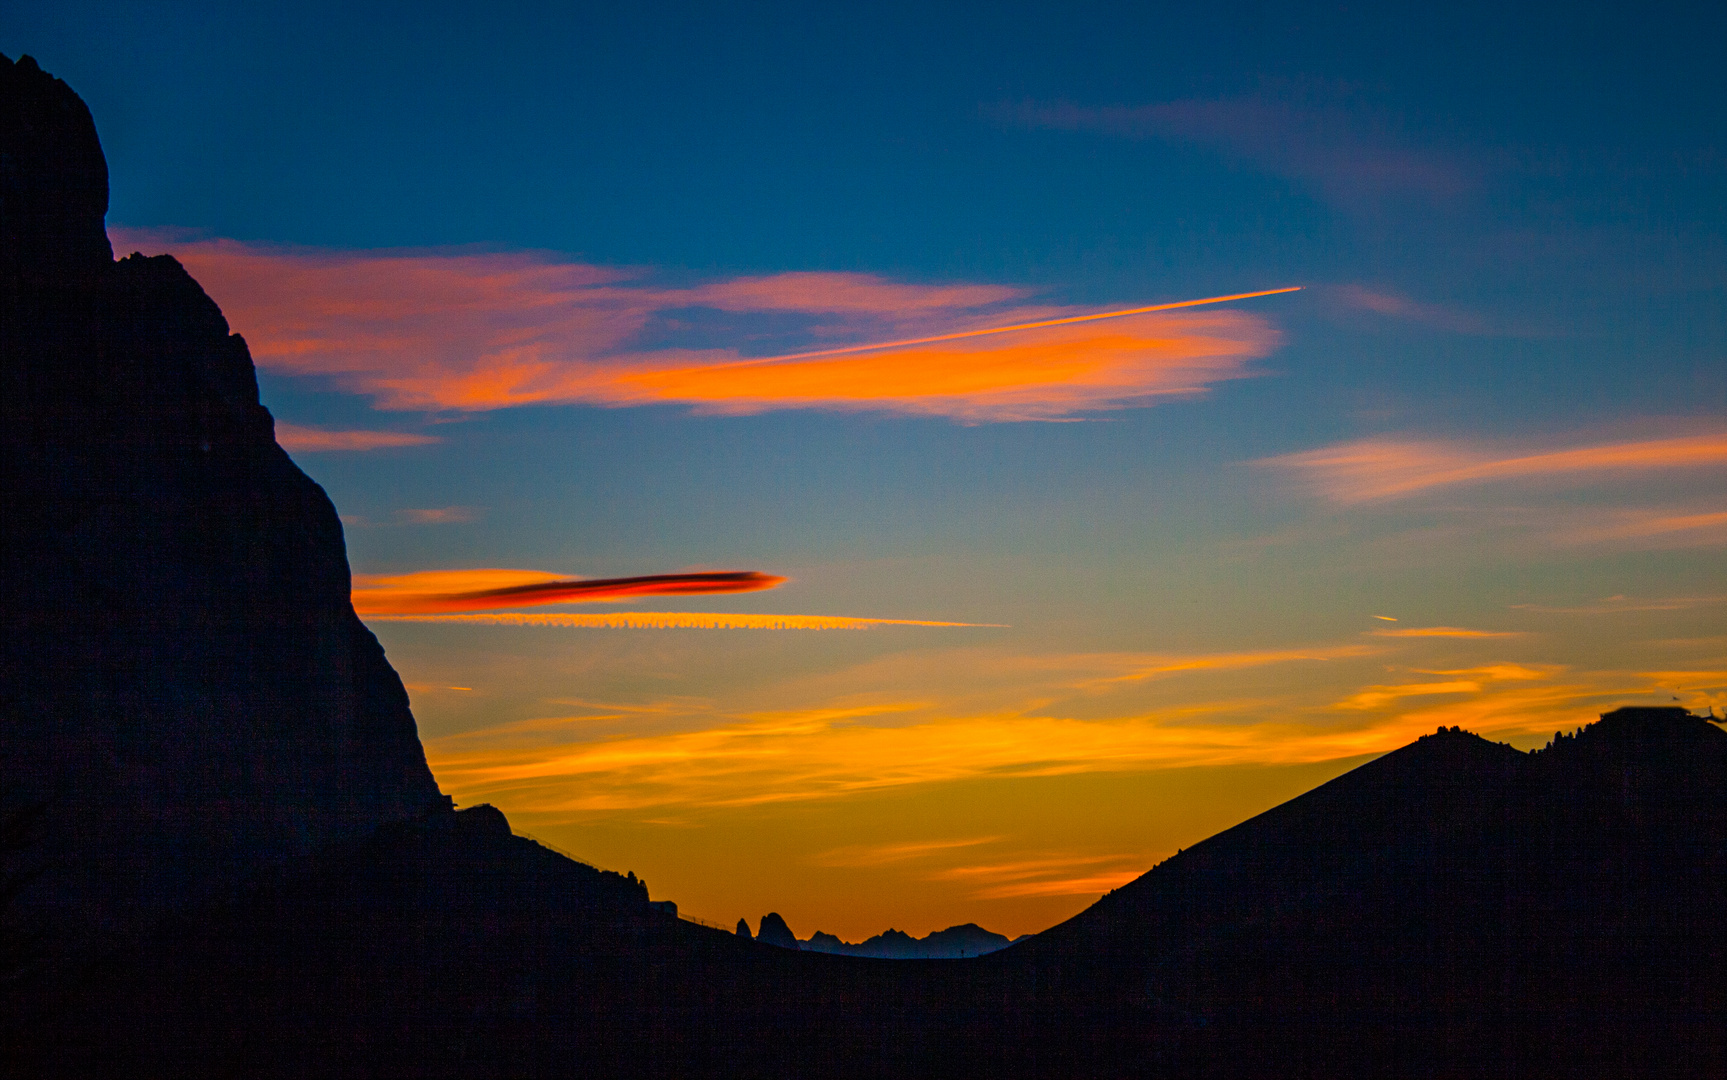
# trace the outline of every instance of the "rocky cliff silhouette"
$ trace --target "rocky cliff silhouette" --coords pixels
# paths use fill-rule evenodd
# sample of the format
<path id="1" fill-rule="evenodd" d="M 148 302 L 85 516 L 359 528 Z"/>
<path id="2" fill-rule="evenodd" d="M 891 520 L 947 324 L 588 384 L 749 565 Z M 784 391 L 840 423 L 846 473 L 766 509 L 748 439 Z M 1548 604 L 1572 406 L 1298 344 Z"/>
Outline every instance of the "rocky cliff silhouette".
<path id="1" fill-rule="evenodd" d="M 341 524 L 327 496 L 277 446 L 246 346 L 199 286 L 172 257 L 113 259 L 104 229 L 109 179 L 90 113 L 73 91 L 26 58 L 0 61 L 0 309 L 5 345 L 0 381 L 0 599 L 10 623 L 0 653 L 0 797 L 12 804 L 48 803 L 41 896 L 100 925 L 122 925 L 221 891 L 244 868 L 421 815 L 443 802 L 426 764 L 403 687 L 376 640 L 353 614 Z"/>

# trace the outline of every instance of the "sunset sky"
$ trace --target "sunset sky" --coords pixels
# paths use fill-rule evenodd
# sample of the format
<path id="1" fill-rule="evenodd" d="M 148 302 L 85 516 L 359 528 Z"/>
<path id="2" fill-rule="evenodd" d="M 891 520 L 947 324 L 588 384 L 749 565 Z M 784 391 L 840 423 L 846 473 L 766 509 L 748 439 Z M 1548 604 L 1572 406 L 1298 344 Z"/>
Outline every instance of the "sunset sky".
<path id="1" fill-rule="evenodd" d="M 968 921 L 1011 935 L 1047 928 L 1182 848 L 1443 724 L 1529 748 L 1623 703 L 1727 709 L 1727 347 L 1727 9 L 1631 5 L 974 5 L 102 4 L 8 3 L 0 51 L 30 54 L 89 102 L 109 160 L 114 251 L 178 256 L 248 341 L 280 440 L 343 514 L 359 609 L 406 682 L 436 778 L 460 805 L 494 802 L 520 831 L 605 868 L 634 871 L 686 914 L 726 925 L 778 910 L 798 935 L 929 931 Z"/>

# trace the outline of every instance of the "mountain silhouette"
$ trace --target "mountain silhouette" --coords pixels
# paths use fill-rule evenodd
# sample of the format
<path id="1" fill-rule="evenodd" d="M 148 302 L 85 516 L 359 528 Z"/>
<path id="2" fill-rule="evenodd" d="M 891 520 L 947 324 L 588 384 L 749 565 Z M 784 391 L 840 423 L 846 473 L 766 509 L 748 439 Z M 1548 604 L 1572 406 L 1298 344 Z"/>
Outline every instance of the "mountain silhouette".
<path id="1" fill-rule="evenodd" d="M 1002 955 L 1037 987 L 1027 1007 L 1056 1019 L 1090 1015 L 1114 1032 L 1155 1031 L 1156 1055 L 1194 1054 L 1239 1073 L 1370 1074 L 1391 1061 L 1406 1075 L 1519 1074 L 1535 1062 L 1588 1075 L 1656 1075 L 1689 1061 L 1723 1062 L 1723 931 L 1717 912 L 1727 872 L 1727 732 L 1678 708 L 1624 708 L 1532 755 L 1454 729 L 1438 731 L 1175 856 L 1079 915 Z"/>
<path id="2" fill-rule="evenodd" d="M 757 941 L 782 948 L 796 950 L 800 948 L 800 942 L 792 932 L 782 916 L 777 913 L 769 913 L 761 918 L 755 937 Z"/>
<path id="3" fill-rule="evenodd" d="M 96 927 L 132 925 L 165 908 L 209 898 L 259 862 L 293 855 L 447 806 L 427 767 L 405 691 L 374 637 L 353 614 L 341 524 L 327 496 L 277 446 L 246 346 L 200 287 L 172 257 L 113 259 L 104 230 L 108 174 L 89 111 L 70 89 L 27 58 L 0 61 L 0 203 L 4 209 L 0 285 L 5 351 L 0 398 L 0 596 L 9 620 L 0 659 L 0 797 L 16 805 L 47 804 L 45 886 L 31 894 Z"/>
<path id="4" fill-rule="evenodd" d="M 890 961 L 787 948 L 680 919 L 635 879 L 579 864 L 517 835 L 495 807 L 451 808 L 428 772 L 401 683 L 351 609 L 341 527 L 327 498 L 276 446 L 245 347 L 201 289 L 172 258 L 113 260 L 103 231 L 107 175 L 89 111 L 71 90 L 26 59 L 0 62 L 0 209 L 3 213 L 3 594 L 12 623 L 0 654 L 1 917 L 0 1040 L 8 1073 L 34 1077 L 1154 1077 L 1622 1077 L 1727 1075 L 1727 963 L 1721 907 L 1727 872 L 1727 732 L 1680 709 L 1620 709 L 1527 755 L 1452 727 L 1425 737 L 1176 855 L 1061 925 L 981 958 Z"/>
<path id="5" fill-rule="evenodd" d="M 889 959 L 954 959 L 978 956 L 1005 948 L 1013 941 L 1004 935 L 991 932 L 971 922 L 932 932 L 920 939 L 892 928 L 856 944 L 844 942 L 835 935 L 819 932 L 800 944 L 803 949 L 831 954 Z"/>

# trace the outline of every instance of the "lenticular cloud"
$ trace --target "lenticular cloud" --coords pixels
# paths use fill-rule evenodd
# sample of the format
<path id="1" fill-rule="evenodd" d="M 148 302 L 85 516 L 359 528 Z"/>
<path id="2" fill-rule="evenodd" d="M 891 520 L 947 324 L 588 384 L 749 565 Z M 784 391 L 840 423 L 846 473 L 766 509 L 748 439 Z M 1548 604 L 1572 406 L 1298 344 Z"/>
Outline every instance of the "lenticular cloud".
<path id="1" fill-rule="evenodd" d="M 558 603 L 612 601 L 655 595 L 705 595 L 749 592 L 775 588 L 787 578 L 751 571 L 698 572 L 605 579 L 573 579 L 566 576 L 535 571 L 493 569 L 424 572 L 392 576 L 356 577 L 352 597 L 356 612 L 365 616 L 418 615 L 513 608 Z"/>

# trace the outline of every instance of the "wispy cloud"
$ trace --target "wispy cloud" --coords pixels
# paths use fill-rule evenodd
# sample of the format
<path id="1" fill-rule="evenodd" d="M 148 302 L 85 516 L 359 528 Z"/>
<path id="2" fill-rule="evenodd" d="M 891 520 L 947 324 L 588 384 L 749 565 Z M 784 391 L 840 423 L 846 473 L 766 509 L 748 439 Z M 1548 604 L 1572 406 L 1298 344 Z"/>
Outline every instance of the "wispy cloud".
<path id="1" fill-rule="evenodd" d="M 1186 99 L 1144 105 L 1088 107 L 1065 102 L 1000 105 L 988 111 L 1000 122 L 1038 128 L 1092 132 L 1127 139 L 1155 139 L 1208 146 L 1266 171 L 1305 183 L 1335 202 L 1356 206 L 1394 195 L 1417 195 L 1436 201 L 1450 200 L 1478 185 L 1481 170 L 1457 157 L 1418 146 L 1368 109 L 1343 103 L 1301 102 L 1267 93 L 1207 99 Z"/>
<path id="2" fill-rule="evenodd" d="M 1500 333 L 1479 316 L 1439 305 L 1419 302 L 1386 289 L 1373 289 L 1357 284 L 1349 284 L 1336 287 L 1333 293 L 1349 307 L 1462 334 L 1479 335 Z"/>
<path id="3" fill-rule="evenodd" d="M 1482 685 L 1475 681 L 1450 681 L 1367 687 L 1339 703 L 1335 707 L 1347 709 L 1373 709 L 1403 697 L 1466 693 L 1472 694 L 1480 691 Z"/>
<path id="4" fill-rule="evenodd" d="M 436 437 L 417 433 L 373 430 L 329 430 L 303 426 L 278 421 L 275 425 L 276 441 L 286 450 L 294 452 L 365 451 L 388 448 L 428 445 L 443 441 Z"/>
<path id="5" fill-rule="evenodd" d="M 596 704 L 564 717 L 534 718 L 428 741 L 428 754 L 441 784 L 463 801 L 493 801 L 547 822 L 666 806 L 688 810 L 839 799 L 914 785 L 1199 767 L 1319 763 L 1387 752 L 1440 725 L 1459 725 L 1493 738 L 1530 738 L 1577 725 L 1618 704 L 1680 697 L 1692 707 L 1727 703 L 1714 660 L 1704 657 L 1688 671 L 1670 660 L 1657 670 L 1591 670 L 1501 653 L 1513 639 L 1403 639 L 1372 647 L 1318 645 L 1299 653 L 1337 659 L 1270 682 L 1270 694 L 1253 698 L 1243 669 L 1124 654 L 1022 655 L 984 648 L 889 654 L 835 678 L 793 679 L 779 688 L 787 699 L 811 704 L 772 712 L 738 710 L 717 699 L 647 702 L 634 710 Z M 850 851 L 831 857 L 914 862 L 923 843 L 959 845 L 976 837 L 905 841 L 912 846 Z M 1297 653 L 1297 649 L 1238 653 L 1242 663 L 1276 664 L 1267 657 Z M 1130 682 L 1115 676 L 1162 669 L 1170 681 Z M 1406 663 L 1387 670 L 1380 660 L 1394 650 Z M 1519 651 L 1539 647 L 1534 636 L 1516 640 Z M 1049 875 L 1077 881 L 1091 872 Z M 444 680 L 484 688 L 479 679 Z"/>
<path id="6" fill-rule="evenodd" d="M 672 629 L 861 630 L 884 626 L 1000 628 L 1002 624 L 811 615 L 689 612 L 614 612 L 598 614 L 559 613 L 509 613 L 441 615 L 365 615 L 368 622 L 392 622 L 529 627 L 618 629 Z"/>
<path id="7" fill-rule="evenodd" d="M 1132 665 L 1124 672 L 1103 677 L 1099 682 L 1134 682 L 1187 673 L 1233 671 L 1276 664 L 1364 657 L 1378 652 L 1373 647 L 1359 645 L 1335 645 L 1301 649 L 1254 650 L 1175 657 L 1148 658 Z"/>
<path id="8" fill-rule="evenodd" d="M 1662 598 L 1642 598 L 1614 595 L 1589 604 L 1573 606 L 1554 606 L 1531 604 L 1508 605 L 1510 610 L 1541 614 L 1581 614 L 1586 615 L 1649 612 L 1662 612 L 1686 610 L 1727 603 L 1727 595 L 1717 595 Z"/>
<path id="9" fill-rule="evenodd" d="M 606 579 L 574 579 L 546 572 L 502 569 L 443 570 L 388 576 L 356 576 L 351 598 L 357 613 L 370 616 L 404 616 L 531 606 L 555 603 L 610 601 L 657 595 L 703 595 L 741 593 L 775 588 L 788 579 L 752 571 L 695 572 Z"/>
<path id="10" fill-rule="evenodd" d="M 348 528 L 382 528 L 402 526 L 428 526 L 469 523 L 478 520 L 482 514 L 482 508 L 466 506 L 448 506 L 431 508 L 404 508 L 396 510 L 387 519 L 377 520 L 358 515 L 342 515 L 341 519 Z"/>
<path id="11" fill-rule="evenodd" d="M 1069 855 L 1017 860 L 1012 862 L 957 866 L 944 869 L 927 875 L 932 880 L 957 880 L 991 882 L 1017 881 L 1044 875 L 1053 870 L 1065 871 L 1110 861 L 1115 857 L 1106 855 Z"/>
<path id="12" fill-rule="evenodd" d="M 1347 504 L 1409 497 L 1432 489 L 1507 481 L 1589 477 L 1645 471 L 1701 468 L 1727 464 L 1727 432 L 1577 446 L 1526 453 L 1500 453 L 1467 443 L 1373 438 L 1261 460 L 1255 463 L 1293 473 L 1330 501 Z"/>
<path id="13" fill-rule="evenodd" d="M 818 854 L 810 859 L 812 865 L 843 868 L 868 868 L 917 860 L 963 848 L 974 847 L 999 841 L 999 835 L 956 839 L 931 840 L 870 845 L 854 845 L 832 849 Z"/>
<path id="14" fill-rule="evenodd" d="M 739 806 L 840 797 L 891 788 L 965 779 L 998 773 L 1035 776 L 1267 760 L 1322 760 L 1390 749 L 1410 733 L 1355 729 L 1303 733 L 1286 742 L 1271 735 L 1272 725 L 1205 725 L 1145 718 L 1107 722 L 1028 716 L 992 716 L 892 725 L 865 722 L 868 716 L 918 710 L 919 702 L 864 711 L 833 709 L 750 718 L 707 730 L 555 746 L 496 750 L 431 741 L 427 749 L 441 784 L 460 795 L 504 798 L 526 812 L 552 814 L 626 809 L 657 805 Z"/>
<path id="15" fill-rule="evenodd" d="M 1105 322 L 1073 321 L 1105 314 L 1094 309 L 1029 304 L 1025 289 L 983 284 L 910 284 L 860 274 L 792 273 L 673 287 L 644 272 L 564 262 L 532 254 L 343 252 L 272 248 L 115 230 L 116 248 L 174 253 L 222 306 L 233 327 L 247 337 L 258 365 L 279 374 L 320 377 L 391 410 L 480 411 L 536 404 L 581 404 L 611 407 L 675 404 L 706 413 L 743 414 L 780 409 L 875 410 L 980 422 L 1053 419 L 1201 394 L 1220 381 L 1252 376 L 1251 363 L 1275 349 L 1281 337 L 1265 318 L 1238 310 L 1150 311 Z M 910 340 L 916 343 L 829 356 L 834 348 Z M 1024 325 L 1021 329 L 984 336 L 951 336 Z"/>
<path id="16" fill-rule="evenodd" d="M 1553 678 L 1563 673 L 1567 669 L 1562 665 L 1533 665 L 1509 662 L 1501 662 L 1460 669 L 1421 670 L 1422 674 L 1453 676 L 1464 676 L 1477 679 L 1503 681 L 1523 681 Z"/>
<path id="17" fill-rule="evenodd" d="M 741 806 L 845 797 L 873 791 L 997 775 L 1023 777 L 1213 765 L 1293 763 L 1330 760 L 1389 751 L 1421 732 L 1395 716 L 1365 725 L 1227 724 L 1148 716 L 1107 722 L 1021 715 L 976 717 L 891 725 L 867 722 L 867 716 L 915 710 L 918 702 L 868 711 L 826 710 L 761 717 L 699 731 L 548 746 L 492 748 L 469 736 L 460 743 L 432 739 L 427 752 L 442 785 L 462 798 L 503 800 L 530 814 L 567 815 L 664 805 Z"/>
<path id="18" fill-rule="evenodd" d="M 1619 541 L 1638 541 L 1644 546 L 1661 547 L 1685 547 L 1727 545 L 1727 512 L 1677 513 L 1655 510 L 1622 510 L 1603 515 L 1606 519 L 1560 531 L 1557 537 L 1562 543 L 1589 544 Z"/>
<path id="19" fill-rule="evenodd" d="M 411 508 L 399 510 L 397 514 L 405 523 L 421 525 L 466 523 L 474 521 L 478 515 L 474 508 L 463 506 L 447 506 L 449 507 L 415 509 Z"/>
<path id="20" fill-rule="evenodd" d="M 1469 639 L 1512 638 L 1525 636 L 1523 632 L 1511 631 L 1488 631 L 1444 626 L 1419 628 L 1379 629 L 1364 632 L 1372 636 L 1391 638 L 1460 638 Z"/>
<path id="21" fill-rule="evenodd" d="M 1138 867 L 1133 869 L 1090 874 L 1074 877 L 1063 877 L 1001 884 L 980 889 L 975 895 L 980 899 L 1001 899 L 1045 896 L 1083 896 L 1096 895 L 1114 890 L 1142 876 L 1146 868 Z"/>
<path id="22" fill-rule="evenodd" d="M 929 880 L 974 883 L 981 887 L 972 895 L 980 899 L 1002 899 L 1018 897 L 1092 895 L 1109 891 L 1141 876 L 1145 870 L 1141 857 L 1136 855 L 1070 855 L 1043 857 L 991 864 L 956 866 L 927 875 Z M 1131 864 L 1128 869 L 1103 870 L 1098 864 Z"/>

